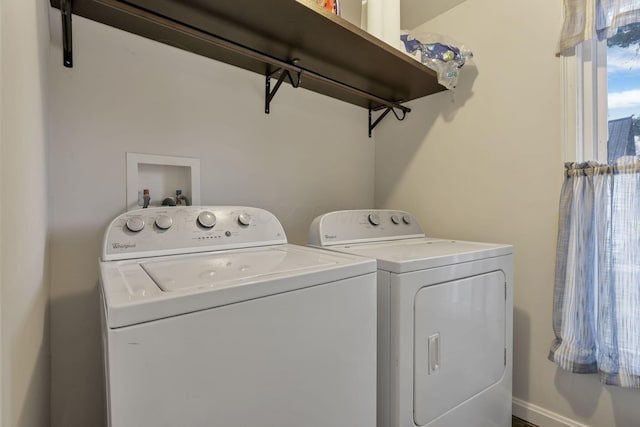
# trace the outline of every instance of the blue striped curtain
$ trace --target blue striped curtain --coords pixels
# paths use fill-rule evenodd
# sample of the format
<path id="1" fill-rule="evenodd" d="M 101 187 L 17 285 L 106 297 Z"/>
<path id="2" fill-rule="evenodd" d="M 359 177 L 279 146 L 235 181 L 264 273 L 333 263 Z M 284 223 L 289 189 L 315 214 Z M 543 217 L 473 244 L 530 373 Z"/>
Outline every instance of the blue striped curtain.
<path id="1" fill-rule="evenodd" d="M 592 39 L 596 34 L 600 40 L 611 37 L 617 33 L 618 29 L 627 25 L 640 22 L 640 0 L 564 0 L 564 12 L 565 16 L 558 49 L 558 55 L 574 55 L 573 47 L 583 41 Z"/>
<path id="2" fill-rule="evenodd" d="M 614 36 L 620 28 L 630 24 L 640 22 L 640 0 L 596 0 L 595 26 L 597 35 L 600 40 Z"/>
<path id="3" fill-rule="evenodd" d="M 565 179 L 561 193 L 556 261 L 553 316 L 553 328 L 555 336 L 548 358 L 567 371 L 578 373 L 599 373 L 603 383 L 632 388 L 640 388 L 640 165 L 636 157 L 622 157 L 613 165 L 601 165 L 594 162 L 565 164 Z"/>

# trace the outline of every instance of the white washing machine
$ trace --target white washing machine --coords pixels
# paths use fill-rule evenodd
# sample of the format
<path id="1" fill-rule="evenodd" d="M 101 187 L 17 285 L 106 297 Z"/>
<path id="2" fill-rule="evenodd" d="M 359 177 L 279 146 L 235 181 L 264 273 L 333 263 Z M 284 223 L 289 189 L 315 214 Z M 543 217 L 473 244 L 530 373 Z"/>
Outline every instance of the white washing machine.
<path id="1" fill-rule="evenodd" d="M 100 264 L 104 346 L 109 427 L 233 427 L 260 426 L 283 427 L 316 426 L 372 427 L 376 416 L 376 269 L 374 260 L 288 244 L 281 224 L 269 211 L 245 207 L 198 207 L 145 208 L 120 215 L 107 227 Z"/>
<path id="2" fill-rule="evenodd" d="M 415 218 L 406 212 L 390 210 L 334 211 L 316 218 L 310 227 L 309 240 L 311 245 L 337 252 L 353 254 L 378 259 L 378 427 L 404 427 L 511 426 L 512 390 L 512 341 L 513 263 L 512 247 L 508 245 L 480 243 L 427 238 Z"/>

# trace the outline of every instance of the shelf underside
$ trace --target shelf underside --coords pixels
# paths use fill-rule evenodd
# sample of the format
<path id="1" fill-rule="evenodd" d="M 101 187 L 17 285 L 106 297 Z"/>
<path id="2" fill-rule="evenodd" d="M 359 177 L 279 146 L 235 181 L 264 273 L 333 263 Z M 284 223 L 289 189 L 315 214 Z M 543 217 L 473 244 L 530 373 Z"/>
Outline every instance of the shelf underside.
<path id="1" fill-rule="evenodd" d="M 295 72 L 302 71 L 301 87 L 366 108 L 378 108 L 389 103 L 402 103 L 441 91 L 446 89 L 437 83 L 435 72 L 341 18 L 315 7 L 310 0 L 272 0 L 265 2 L 250 0 L 219 1 L 215 0 L 132 0 L 125 2 L 117 0 L 72 0 L 72 12 L 77 15 L 188 51 L 264 75 L 270 74 L 281 66 Z M 60 8 L 60 0 L 51 0 L 51 5 Z"/>

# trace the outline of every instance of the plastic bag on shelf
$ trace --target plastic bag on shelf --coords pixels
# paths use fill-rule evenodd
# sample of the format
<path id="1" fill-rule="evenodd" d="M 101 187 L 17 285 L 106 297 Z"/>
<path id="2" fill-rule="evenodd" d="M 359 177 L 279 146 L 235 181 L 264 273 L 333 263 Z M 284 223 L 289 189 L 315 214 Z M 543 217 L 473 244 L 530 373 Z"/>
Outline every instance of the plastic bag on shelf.
<path id="1" fill-rule="evenodd" d="M 404 44 L 407 53 L 413 55 L 425 65 L 437 72 L 438 80 L 439 83 L 449 89 L 454 89 L 457 84 L 459 74 L 459 70 L 465 63 L 469 59 L 473 58 L 473 53 L 463 45 L 459 45 L 455 42 L 439 34 L 425 33 L 420 33 L 412 34 L 409 32 L 403 32 L 406 34 L 401 35 L 401 39 Z"/>

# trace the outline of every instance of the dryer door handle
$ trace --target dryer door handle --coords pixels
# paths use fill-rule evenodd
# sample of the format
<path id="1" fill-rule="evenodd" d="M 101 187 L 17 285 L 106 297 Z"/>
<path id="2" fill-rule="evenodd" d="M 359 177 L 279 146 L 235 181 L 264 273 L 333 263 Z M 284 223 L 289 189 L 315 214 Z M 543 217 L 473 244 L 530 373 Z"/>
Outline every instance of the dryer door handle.
<path id="1" fill-rule="evenodd" d="M 440 368 L 440 333 L 438 332 L 428 337 L 428 375 L 434 374 L 438 372 Z"/>

